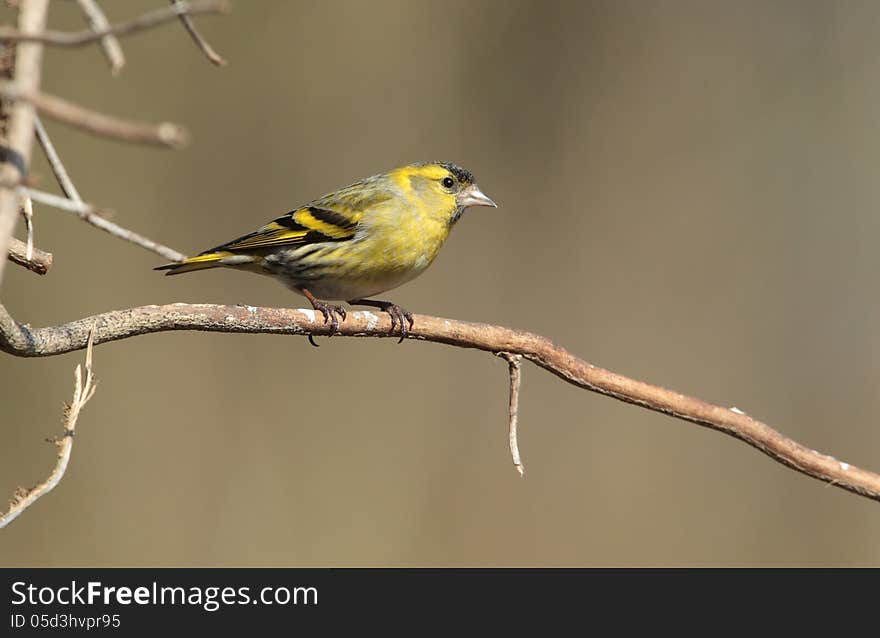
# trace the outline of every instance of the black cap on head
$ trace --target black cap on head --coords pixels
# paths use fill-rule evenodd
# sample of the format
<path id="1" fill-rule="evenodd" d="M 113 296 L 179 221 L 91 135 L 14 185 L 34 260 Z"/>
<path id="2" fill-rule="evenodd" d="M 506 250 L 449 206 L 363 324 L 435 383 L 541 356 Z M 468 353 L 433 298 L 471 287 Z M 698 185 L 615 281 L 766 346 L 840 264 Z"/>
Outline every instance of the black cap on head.
<path id="1" fill-rule="evenodd" d="M 475 179 L 472 173 L 465 169 L 451 162 L 433 162 L 437 165 L 441 166 L 449 171 L 456 179 L 460 183 L 466 185 L 474 183 Z"/>

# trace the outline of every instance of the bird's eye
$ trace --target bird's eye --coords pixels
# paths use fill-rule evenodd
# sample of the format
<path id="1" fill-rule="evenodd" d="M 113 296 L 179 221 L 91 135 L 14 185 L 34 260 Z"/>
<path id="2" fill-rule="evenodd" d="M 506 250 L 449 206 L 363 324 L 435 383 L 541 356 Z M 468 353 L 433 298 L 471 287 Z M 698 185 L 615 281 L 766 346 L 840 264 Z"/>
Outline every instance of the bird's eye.
<path id="1" fill-rule="evenodd" d="M 442 182 L 441 182 L 443 187 L 449 189 L 450 189 L 455 185 L 455 181 L 452 177 L 446 176 L 448 177 L 443 178 Z"/>

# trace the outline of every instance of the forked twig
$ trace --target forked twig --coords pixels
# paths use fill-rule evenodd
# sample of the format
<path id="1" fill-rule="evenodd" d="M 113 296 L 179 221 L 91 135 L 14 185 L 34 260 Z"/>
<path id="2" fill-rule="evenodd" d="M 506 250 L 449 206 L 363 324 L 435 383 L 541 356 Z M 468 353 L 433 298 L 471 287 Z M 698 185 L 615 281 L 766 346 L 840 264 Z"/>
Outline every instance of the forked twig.
<path id="1" fill-rule="evenodd" d="M 48 133 L 38 115 L 35 120 L 37 137 L 60 187 L 68 199 L 37 191 L 26 190 L 31 196 L 44 204 L 72 212 L 88 223 L 118 238 L 131 242 L 174 262 L 182 261 L 187 257 L 179 252 L 108 220 L 102 215 L 100 210 L 84 202 L 68 173 Z"/>
<path id="2" fill-rule="evenodd" d="M 186 256 L 175 250 L 152 240 L 140 234 L 125 228 L 107 219 L 101 214 L 101 210 L 78 199 L 69 199 L 52 194 L 20 186 L 18 192 L 27 195 L 33 200 L 46 205 L 72 212 L 88 223 L 116 237 L 140 246 L 157 254 L 170 261 L 179 262 L 185 260 Z"/>
<path id="3" fill-rule="evenodd" d="M 58 448 L 58 454 L 55 466 L 48 478 L 32 488 L 17 488 L 8 509 L 0 518 L 0 529 L 5 528 L 35 502 L 55 488 L 63 477 L 69 464 L 78 417 L 83 407 L 94 395 L 96 384 L 92 368 L 92 359 L 95 331 L 94 326 L 89 334 L 86 352 L 84 377 L 81 365 L 77 365 L 74 372 L 75 382 L 73 400 L 69 405 L 65 405 L 64 416 L 64 428 L 61 437 L 50 439 Z"/>
<path id="4" fill-rule="evenodd" d="M 9 27 L 0 27 L 0 40 L 19 42 L 37 42 L 49 45 L 74 47 L 87 45 L 108 36 L 123 36 L 152 28 L 174 20 L 181 15 L 191 15 L 229 12 L 229 4 L 222 0 L 201 0 L 190 2 L 182 2 L 173 6 L 152 11 L 132 20 L 99 30 L 87 30 L 76 32 L 67 32 L 48 30 L 37 32 L 25 32 Z"/>

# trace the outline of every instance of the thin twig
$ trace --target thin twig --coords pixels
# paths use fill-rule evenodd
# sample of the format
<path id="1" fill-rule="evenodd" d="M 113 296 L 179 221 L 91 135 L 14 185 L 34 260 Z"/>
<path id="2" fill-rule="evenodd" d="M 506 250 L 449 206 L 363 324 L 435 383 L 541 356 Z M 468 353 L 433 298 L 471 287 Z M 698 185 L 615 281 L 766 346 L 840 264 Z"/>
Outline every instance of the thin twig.
<path id="1" fill-rule="evenodd" d="M 542 336 L 494 325 L 473 323 L 416 314 L 409 338 L 486 351 L 518 354 L 575 386 L 718 431 L 741 440 L 786 466 L 839 488 L 880 501 L 880 475 L 818 452 L 795 441 L 746 414 L 593 366 Z M 35 329 L 14 320 L 0 304 L 0 349 L 16 356 L 33 357 L 56 355 L 85 347 L 89 330 L 97 325 L 96 344 L 157 332 L 187 330 L 233 333 L 262 333 L 308 335 L 328 335 L 331 328 L 312 309 L 304 310 L 180 303 L 112 311 L 59 326 Z M 339 326 L 338 336 L 399 337 L 391 329 L 389 317 L 371 312 L 351 312 Z"/>
<path id="2" fill-rule="evenodd" d="M 8 27 L 0 27 L 0 40 L 20 42 L 37 42 L 50 45 L 73 47 L 83 46 L 99 40 L 107 36 L 123 36 L 152 28 L 176 20 L 178 16 L 186 14 L 191 15 L 225 13 L 229 11 L 229 3 L 222 0 L 201 0 L 190 2 L 184 2 L 177 5 L 152 11 L 132 20 L 99 30 L 86 30 L 75 32 L 68 32 L 48 30 L 32 31 L 18 30 Z"/>
<path id="3" fill-rule="evenodd" d="M 181 126 L 168 122 L 162 122 L 156 125 L 125 120 L 80 106 L 59 97 L 37 91 L 26 90 L 17 83 L 0 83 L 0 97 L 6 99 L 30 104 L 39 111 L 49 117 L 92 133 L 132 143 L 143 143 L 175 148 L 183 147 L 188 142 L 188 134 Z"/>
<path id="4" fill-rule="evenodd" d="M 84 379 L 81 366 L 77 365 L 74 372 L 75 382 L 73 400 L 64 410 L 64 428 L 61 437 L 49 440 L 58 447 L 57 461 L 53 470 L 46 480 L 31 488 L 17 488 L 7 511 L 0 518 L 0 529 L 5 528 L 29 507 L 57 486 L 63 477 L 69 464 L 78 417 L 82 409 L 95 393 L 96 383 L 92 369 L 92 358 L 95 329 L 90 331 L 86 348 L 85 373 Z"/>
<path id="5" fill-rule="evenodd" d="M 81 202 L 83 201 L 78 191 L 72 181 L 54 146 L 39 116 L 35 115 L 35 127 L 37 138 L 41 146 L 53 172 L 62 190 L 68 198 L 76 202 Z"/>
<path id="6" fill-rule="evenodd" d="M 27 257 L 27 245 L 23 242 L 16 238 L 11 238 L 8 249 L 7 259 L 16 264 L 22 266 L 35 273 L 41 275 L 45 275 L 52 266 L 53 259 L 53 255 L 38 248 L 34 247 L 32 256 L 29 260 Z"/>
<path id="7" fill-rule="evenodd" d="M 25 195 L 22 199 L 21 213 L 24 218 L 26 227 L 26 260 L 31 261 L 33 257 L 34 243 L 33 207 L 31 198 Z"/>
<path id="8" fill-rule="evenodd" d="M 30 162 L 34 133 L 34 108 L 25 102 L 17 102 L 8 107 L 5 133 L 6 145 L 4 156 L 5 161 L 0 168 L 0 184 L 16 183 L 25 175 Z M 39 92 L 43 46 L 38 43 L 23 43 L 16 46 L 14 73 L 15 82 L 22 92 L 29 93 Z M 16 223 L 19 212 L 19 196 L 10 188 L 0 188 L 0 255 L 8 254 L 8 248 Z M 48 11 L 48 0 L 28 0 L 20 5 L 17 27 L 24 33 L 37 33 L 44 29 Z M 0 258 L 0 281 L 7 260 Z"/>
<path id="9" fill-rule="evenodd" d="M 223 66 L 227 65 L 227 61 L 215 51 L 212 47 L 197 30 L 190 17 L 184 13 L 179 13 L 180 20 L 192 39 L 210 62 L 217 66 Z M 171 5 L 178 7 L 182 5 L 181 0 L 170 0 Z"/>
<path id="10" fill-rule="evenodd" d="M 56 149 L 39 117 L 35 121 L 37 136 L 55 176 L 63 192 L 67 195 L 68 200 L 51 194 L 24 189 L 42 203 L 75 213 L 86 222 L 116 237 L 140 246 L 174 262 L 182 261 L 187 257 L 181 253 L 110 221 L 104 217 L 99 209 L 84 202 L 69 175 Z"/>
<path id="11" fill-rule="evenodd" d="M 101 210 L 78 199 L 69 199 L 52 194 L 20 186 L 17 191 L 28 196 L 33 200 L 45 205 L 72 212 L 88 223 L 114 236 L 142 247 L 161 256 L 170 261 L 179 262 L 185 260 L 186 256 L 179 252 L 108 220 L 102 214 Z"/>
<path id="12" fill-rule="evenodd" d="M 509 447 L 513 463 L 520 476 L 524 476 L 524 466 L 521 460 L 518 445 L 517 435 L 519 394 L 521 383 L 521 364 L 522 356 L 518 354 L 512 354 L 508 352 L 500 352 L 496 354 L 506 360 L 508 364 L 510 381 L 509 394 Z"/>
<path id="13" fill-rule="evenodd" d="M 125 59 L 120 42 L 115 35 L 107 33 L 100 37 L 100 44 L 110 66 L 112 75 L 117 75 L 125 65 Z M 109 21 L 96 0 L 76 0 L 79 6 L 91 28 L 92 32 L 99 33 L 110 29 Z"/>

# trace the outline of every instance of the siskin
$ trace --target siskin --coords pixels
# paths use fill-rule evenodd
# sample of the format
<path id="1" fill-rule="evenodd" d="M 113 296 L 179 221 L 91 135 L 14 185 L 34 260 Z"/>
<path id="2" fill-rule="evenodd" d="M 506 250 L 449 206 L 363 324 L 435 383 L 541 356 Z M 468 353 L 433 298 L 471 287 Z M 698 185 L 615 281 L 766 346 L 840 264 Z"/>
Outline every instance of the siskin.
<path id="1" fill-rule="evenodd" d="M 402 342 L 413 323 L 412 314 L 391 302 L 368 298 L 397 287 L 417 277 L 432 263 L 464 209 L 471 206 L 497 206 L 478 186 L 471 173 L 455 164 L 443 162 L 425 162 L 408 165 L 368 178 L 317 199 L 278 218 L 255 231 L 178 263 L 157 267 L 170 275 L 218 267 L 236 268 L 276 277 L 293 290 L 303 295 L 331 326 L 331 334 L 339 329 L 339 317 L 345 320 L 346 312 L 342 306 L 329 304 L 324 300 L 342 300 L 352 304 L 378 307 L 390 315 L 392 332 L 399 325 Z"/>

